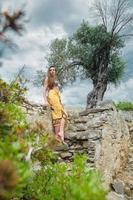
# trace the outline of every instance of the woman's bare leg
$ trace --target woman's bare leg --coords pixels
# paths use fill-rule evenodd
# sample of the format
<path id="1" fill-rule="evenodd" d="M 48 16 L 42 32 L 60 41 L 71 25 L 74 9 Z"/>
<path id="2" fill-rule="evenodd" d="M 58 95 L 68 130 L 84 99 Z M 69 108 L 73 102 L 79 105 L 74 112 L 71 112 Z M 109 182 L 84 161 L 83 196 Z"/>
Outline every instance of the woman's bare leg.
<path id="1" fill-rule="evenodd" d="M 59 133 L 60 131 L 60 124 L 56 126 L 54 126 L 54 131 L 56 140 L 60 142 L 62 141 L 62 139 Z"/>
<path id="2" fill-rule="evenodd" d="M 65 119 L 63 117 L 61 120 L 59 133 L 58 133 L 61 137 L 61 138 L 64 143 L 64 131 L 65 123 Z"/>
<path id="3" fill-rule="evenodd" d="M 66 119 L 64 118 L 62 118 L 59 125 L 54 126 L 54 128 L 55 138 L 59 141 L 65 142 L 64 141 L 64 130 Z"/>

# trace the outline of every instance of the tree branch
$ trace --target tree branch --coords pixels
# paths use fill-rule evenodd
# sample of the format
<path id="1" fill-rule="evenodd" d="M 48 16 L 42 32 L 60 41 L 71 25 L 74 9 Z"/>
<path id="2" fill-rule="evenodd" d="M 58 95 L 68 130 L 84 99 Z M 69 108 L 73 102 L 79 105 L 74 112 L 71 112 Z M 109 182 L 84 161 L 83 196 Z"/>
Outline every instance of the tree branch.
<path id="1" fill-rule="evenodd" d="M 66 71 L 69 71 L 67 70 L 77 65 L 78 67 L 78 65 L 82 65 L 84 64 L 80 61 L 73 61 L 73 62 L 67 65 L 62 67 L 58 73 L 59 76 Z"/>
<path id="2" fill-rule="evenodd" d="M 129 16 L 125 21 L 120 27 L 117 31 L 116 34 L 118 34 L 124 27 L 125 26 L 128 24 L 129 24 L 129 22 L 133 21 L 133 16 Z"/>
<path id="3" fill-rule="evenodd" d="M 125 4 L 125 0 L 119 0 L 118 3 L 116 10 L 116 13 L 114 15 L 114 21 L 112 27 L 112 32 L 111 30 L 112 34 L 112 36 L 118 26 L 119 24 L 119 22 L 122 16 L 125 9 L 126 5 L 123 4 Z"/>
<path id="4" fill-rule="evenodd" d="M 107 28 L 107 15 L 106 8 L 102 8 L 102 5 L 100 1 L 99 0 L 96 4 L 95 2 L 95 7 L 97 10 L 99 14 L 99 16 L 100 16 L 105 27 Z M 105 12 L 104 13 L 104 11 L 105 11 Z"/>
<path id="5" fill-rule="evenodd" d="M 122 34 L 124 35 L 120 35 L 119 37 L 133 37 L 133 34 Z"/>

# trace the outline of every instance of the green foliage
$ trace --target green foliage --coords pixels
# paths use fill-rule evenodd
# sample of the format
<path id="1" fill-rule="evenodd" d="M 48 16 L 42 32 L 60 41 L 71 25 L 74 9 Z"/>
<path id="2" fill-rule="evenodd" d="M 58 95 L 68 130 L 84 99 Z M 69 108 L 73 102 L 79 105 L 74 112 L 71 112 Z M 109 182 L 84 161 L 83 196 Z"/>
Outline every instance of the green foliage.
<path id="1" fill-rule="evenodd" d="M 70 164 L 60 163 L 57 162 L 57 158 L 51 149 L 54 144 L 53 140 L 49 138 L 44 133 L 44 128 L 39 122 L 31 128 L 26 121 L 26 117 L 19 106 L 12 103 L 0 101 L 0 134 L 1 138 L 0 143 L 0 180 L 2 180 L 2 185 L 0 181 L 0 199 L 5 200 L 9 200 L 15 198 L 18 200 L 22 199 L 41 200 L 49 200 L 53 199 L 64 200 L 68 199 L 73 200 L 98 200 L 104 200 L 106 193 L 102 186 L 101 178 L 100 174 L 96 171 L 89 169 L 87 165 L 86 166 L 87 157 L 78 155 L 74 157 L 74 162 Z M 35 170 L 31 169 L 26 161 L 29 149 L 32 145 L 33 151 L 31 156 L 32 164 L 39 162 L 41 169 L 39 170 Z"/>
<path id="2" fill-rule="evenodd" d="M 106 74 L 106 78 L 108 83 L 112 83 L 116 84 L 121 78 L 124 72 L 125 64 L 122 60 L 119 55 L 119 49 L 123 48 L 125 42 L 120 38 L 118 34 L 114 34 L 112 37 L 112 33 L 107 31 L 104 25 L 99 25 L 95 27 L 90 26 L 88 23 L 84 21 L 73 35 L 71 38 L 65 39 L 55 39 L 51 44 L 50 53 L 47 59 L 50 65 L 53 64 L 56 66 L 58 77 L 62 85 L 66 84 L 68 80 L 71 82 L 75 81 L 76 77 L 79 76 L 82 78 L 90 78 L 93 80 L 93 84 L 97 82 L 101 63 L 106 66 L 105 68 Z M 106 65 L 107 62 L 107 66 Z"/>
<path id="3" fill-rule="evenodd" d="M 11 199 L 11 196 L 16 196 L 21 197 L 23 188 L 26 187 L 27 184 L 29 180 L 30 174 L 30 169 L 28 165 L 25 160 L 26 152 L 26 145 L 27 147 L 26 141 L 22 140 L 21 136 L 25 133 L 28 126 L 26 120 L 25 114 L 22 111 L 20 107 L 14 104 L 4 103 L 5 102 L 0 102 L 0 138 L 1 136 L 0 145 L 0 165 L 1 169 L 0 174 L 0 180 L 3 180 L 0 187 L 0 197 L 3 200 L 7 199 Z"/>
<path id="4" fill-rule="evenodd" d="M 2 200 L 6 200 L 11 198 L 11 194 L 13 189 L 16 187 L 18 178 L 17 175 L 15 167 L 12 162 L 12 161 L 5 159 L 7 160 L 0 160 L 0 199 Z"/>
<path id="5" fill-rule="evenodd" d="M 16 183 L 15 187 L 11 190 L 8 191 L 8 187 L 7 190 L 5 187 L 5 196 L 7 196 L 10 200 L 10 197 L 15 195 L 16 196 L 21 197 L 22 195 L 22 191 L 23 189 L 27 184 L 29 180 L 30 174 L 30 169 L 28 165 L 24 159 L 25 159 L 25 154 L 22 147 L 20 142 L 19 142 L 18 138 L 14 137 L 6 137 L 5 139 L 0 141 L 0 160 L 6 160 L 10 161 L 10 165 L 12 164 L 14 166 L 14 170 L 16 174 Z M 10 166 L 6 166 L 7 167 L 7 171 Z M 9 181 L 8 178 L 10 177 L 7 177 L 7 182 Z M 0 174 L 1 177 L 3 175 L 1 174 Z M 14 180 L 9 180 L 12 181 Z"/>
<path id="6" fill-rule="evenodd" d="M 55 162 L 57 159 L 53 152 L 47 147 L 47 148 L 42 147 L 40 150 L 36 151 L 32 157 L 32 160 L 35 161 L 39 161 L 42 166 L 45 166 L 43 165 L 47 164 L 52 161 L 53 162 Z"/>
<path id="7" fill-rule="evenodd" d="M 69 49 L 69 44 L 68 46 L 69 40 L 70 39 L 55 39 L 51 44 L 50 49 L 51 53 L 49 57 L 49 54 L 46 59 L 48 60 L 49 65 L 54 65 L 56 67 L 57 75 L 60 81 L 60 83 L 62 86 L 68 83 L 66 82 L 69 81 L 72 83 L 75 81 L 76 77 L 76 71 L 75 66 L 71 67 L 69 67 L 70 59 L 71 59 Z"/>
<path id="8" fill-rule="evenodd" d="M 78 55 L 78 59 L 82 62 L 85 70 L 87 70 L 86 73 L 86 77 L 90 78 L 90 76 L 92 80 L 97 79 L 98 73 L 99 73 L 100 63 L 103 59 L 105 63 L 106 62 L 108 58 L 107 57 L 108 49 L 110 46 L 109 53 L 110 53 L 109 57 L 111 57 L 108 62 L 108 66 L 113 64 L 109 61 L 112 61 L 116 68 L 118 61 L 117 63 L 116 57 L 112 56 L 112 54 L 118 57 L 118 50 L 123 47 L 123 42 L 118 35 L 114 35 L 113 38 L 110 32 L 107 32 L 106 28 L 102 25 L 99 25 L 95 27 L 91 27 L 87 22 L 83 22 L 75 34 L 74 33 L 73 42 L 77 44 L 75 46 L 79 47 L 80 52 Z M 107 74 L 109 75 L 107 78 L 109 82 L 111 78 L 111 74 Z M 114 71 L 115 71 L 115 67 L 110 68 Z M 113 76 L 113 80 L 115 81 L 115 76 Z M 123 65 L 121 70 L 122 72 L 123 67 Z"/>
<path id="9" fill-rule="evenodd" d="M 124 60 L 123 62 L 122 58 L 119 57 L 117 53 L 113 53 L 111 56 L 110 65 L 109 63 L 108 70 L 108 81 L 111 83 L 115 83 L 113 84 L 117 85 L 117 83 L 121 80 L 124 73 L 125 67 L 126 66 Z"/>
<path id="10" fill-rule="evenodd" d="M 17 134 L 18 135 L 24 133 L 25 129 L 26 131 L 27 125 L 26 118 L 24 113 L 22 112 L 21 108 L 14 104 L 8 104 L 10 103 L 5 104 L 4 102 L 0 102 L 0 134 L 1 136 L 5 136 L 13 134 Z"/>
<path id="11" fill-rule="evenodd" d="M 132 111 L 133 111 L 133 103 L 131 102 L 120 102 L 116 104 L 116 108 L 119 110 Z"/>
<path id="12" fill-rule="evenodd" d="M 26 87 L 22 87 L 22 84 L 21 84 L 23 80 L 19 79 L 17 82 L 17 80 L 9 84 L 8 84 L 4 81 L 1 79 L 0 80 L 0 101 L 2 101 L 6 103 L 15 103 L 20 104 L 22 103 L 24 98 L 24 94 L 26 93 L 27 89 Z"/>
<path id="13" fill-rule="evenodd" d="M 87 160 L 86 156 L 77 155 L 76 157 L 75 155 L 74 162 L 71 164 L 59 163 L 53 163 L 46 165 L 40 170 L 36 172 L 30 184 L 25 192 L 25 199 L 48 200 L 54 199 L 63 200 L 68 200 L 66 199 L 75 200 L 104 200 L 105 198 L 106 193 L 103 188 L 102 186 L 101 177 L 99 173 L 93 170 L 89 169 L 86 165 L 86 160 Z"/>
<path id="14" fill-rule="evenodd" d="M 52 162 L 53 163 L 57 161 L 57 156 L 52 150 L 52 149 L 54 146 L 55 145 L 51 143 L 53 142 L 47 141 L 50 139 L 47 135 L 43 133 L 44 134 L 39 137 L 39 142 L 38 146 L 36 143 L 34 147 L 36 148 L 34 149 L 37 149 L 32 156 L 32 161 L 34 162 L 39 161 L 42 166 L 49 165 L 47 164 Z M 54 140 L 55 142 L 55 139 Z"/>

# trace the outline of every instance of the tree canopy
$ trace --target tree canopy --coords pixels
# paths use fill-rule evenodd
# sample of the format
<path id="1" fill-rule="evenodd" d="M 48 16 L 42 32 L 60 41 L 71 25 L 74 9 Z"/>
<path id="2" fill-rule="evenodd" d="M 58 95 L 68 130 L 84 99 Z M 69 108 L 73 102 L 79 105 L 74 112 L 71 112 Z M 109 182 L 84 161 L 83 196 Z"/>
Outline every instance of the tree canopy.
<path id="1" fill-rule="evenodd" d="M 66 39 L 55 39 L 51 44 L 50 50 L 51 52 L 48 58 L 48 61 L 50 65 L 54 64 L 57 68 L 57 73 L 61 84 L 64 85 L 68 81 L 73 82 L 79 74 L 81 78 L 91 78 L 94 83 L 97 81 L 99 70 L 99 65 L 102 59 L 106 59 L 106 55 L 104 52 L 106 51 L 108 43 L 111 43 L 111 49 L 109 62 L 107 72 L 107 81 L 116 84 L 122 76 L 124 69 L 124 63 L 122 59 L 119 55 L 119 51 L 124 45 L 124 41 L 117 35 L 114 36 L 112 40 L 111 33 L 106 31 L 105 26 L 101 25 L 95 27 L 91 27 L 88 22 L 83 22 L 80 26 L 76 32 L 74 33 L 73 37 Z"/>
<path id="2" fill-rule="evenodd" d="M 126 33 L 125 31 L 128 26 L 133 23 L 133 12 L 127 14 L 128 6 L 128 0 L 115 0 L 113 4 L 108 9 L 106 2 L 96 0 L 95 5 L 95 10 L 101 18 L 101 23 L 95 26 L 90 25 L 88 21 L 83 21 L 78 29 L 74 33 L 72 36 L 64 39 L 55 39 L 51 44 L 50 48 L 50 52 L 47 58 L 49 65 L 55 65 L 57 72 L 58 78 L 62 86 L 69 82 L 74 82 L 77 77 L 91 79 L 93 84 L 93 90 L 88 94 L 87 101 L 87 107 L 94 107 L 98 102 L 103 100 L 103 97 L 109 83 L 117 84 L 121 80 L 126 65 L 121 55 L 120 50 L 124 47 L 125 43 L 125 37 L 133 36 L 130 32 Z"/>

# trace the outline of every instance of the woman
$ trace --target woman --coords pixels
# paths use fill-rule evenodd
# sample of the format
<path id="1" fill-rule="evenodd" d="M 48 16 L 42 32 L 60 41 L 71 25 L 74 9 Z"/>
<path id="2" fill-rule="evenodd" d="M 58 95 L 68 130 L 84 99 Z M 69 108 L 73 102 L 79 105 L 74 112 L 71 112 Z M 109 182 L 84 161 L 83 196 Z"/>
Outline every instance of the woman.
<path id="1" fill-rule="evenodd" d="M 56 77 L 55 67 L 54 66 L 50 66 L 48 70 L 48 73 L 46 78 L 44 82 L 44 105 L 47 106 L 49 105 L 51 108 L 52 122 L 53 126 L 53 130 L 55 134 L 55 138 L 59 141 L 64 143 L 64 129 L 65 123 L 67 119 L 67 115 L 68 116 L 61 102 L 60 94 L 59 89 L 58 83 Z"/>
<path id="2" fill-rule="evenodd" d="M 44 88 L 43 92 L 44 102 L 44 106 L 48 106 L 49 105 L 48 102 L 47 98 L 49 89 L 50 89 L 49 86 L 50 88 L 50 83 L 56 82 L 57 81 L 56 76 L 55 67 L 54 66 L 50 66 L 48 70 L 46 78 L 44 82 Z"/>

